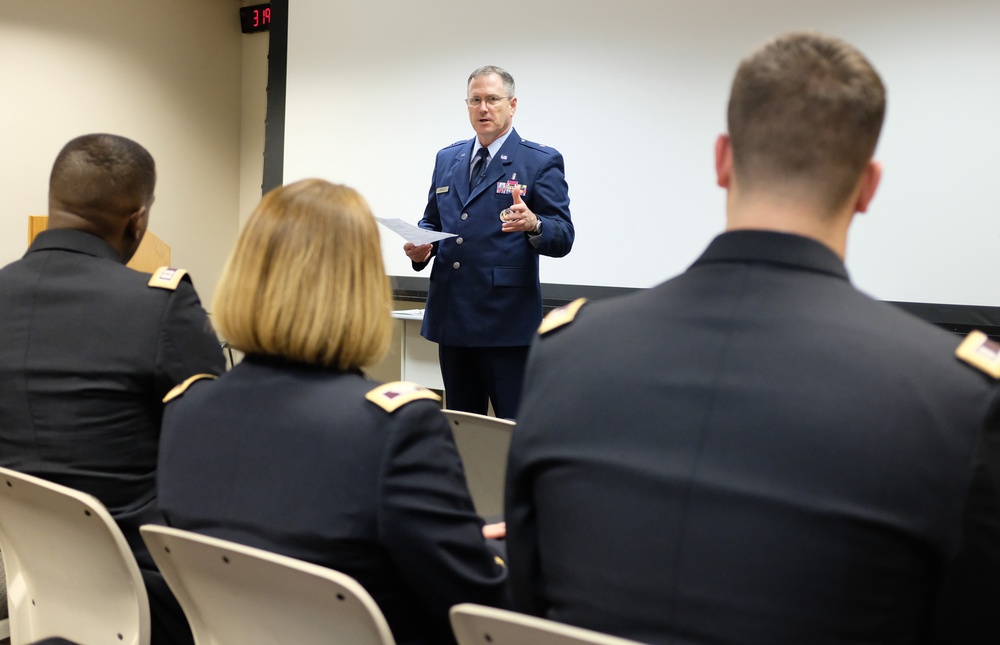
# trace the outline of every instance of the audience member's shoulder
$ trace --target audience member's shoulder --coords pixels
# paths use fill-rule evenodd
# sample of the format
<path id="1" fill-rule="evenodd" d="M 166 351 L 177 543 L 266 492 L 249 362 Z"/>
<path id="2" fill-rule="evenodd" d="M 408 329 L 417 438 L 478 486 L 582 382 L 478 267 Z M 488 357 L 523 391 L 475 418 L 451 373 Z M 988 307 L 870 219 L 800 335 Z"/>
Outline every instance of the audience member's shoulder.
<path id="1" fill-rule="evenodd" d="M 179 295 L 186 297 L 196 293 L 190 277 L 185 270 L 162 267 L 152 273 L 135 270 L 120 263 L 109 261 L 91 263 L 85 273 L 79 278 L 97 282 L 95 287 L 110 297 L 134 303 L 138 310 L 148 315 L 153 315 L 152 309 L 142 309 L 142 307 L 161 307 Z"/>
<path id="2" fill-rule="evenodd" d="M 171 292 L 176 291 L 184 285 L 192 286 L 191 278 L 186 270 L 177 268 L 164 266 L 156 269 L 149 278 L 146 284 L 149 288 Z"/>
<path id="3" fill-rule="evenodd" d="M 577 317 L 580 311 L 587 303 L 587 298 L 580 298 L 567 304 L 557 308 L 548 313 L 543 319 L 538 330 L 538 334 L 543 337 L 551 334 L 570 325 Z"/>
<path id="4" fill-rule="evenodd" d="M 624 333 L 635 326 L 635 321 L 648 320 L 662 304 L 653 289 L 638 289 L 633 292 L 594 300 L 579 298 L 549 312 L 543 319 L 538 329 L 538 334 L 543 338 L 552 338 L 562 336 L 562 331 L 572 328 L 577 341 L 582 336 L 591 336 L 595 334 Z"/>
<path id="5" fill-rule="evenodd" d="M 963 337 L 899 311 L 892 326 L 885 328 L 880 338 L 885 341 L 888 353 L 899 366 L 916 374 L 922 374 L 929 378 L 933 378 L 942 392 L 947 390 L 946 384 L 969 385 L 975 382 L 982 386 L 995 388 L 1000 377 L 1000 344 L 979 331 L 974 331 Z"/>
<path id="6" fill-rule="evenodd" d="M 990 377 L 995 381 L 1000 379 L 1000 343 L 991 339 L 983 332 L 977 330 L 968 334 L 955 350 L 955 356 L 966 364 L 982 372 Z"/>
<path id="7" fill-rule="evenodd" d="M 436 405 L 440 403 L 441 399 L 436 393 L 415 383 L 404 381 L 396 381 L 380 385 L 369 390 L 365 396 L 367 400 L 390 415 L 410 403 L 418 401 L 431 401 Z"/>
<path id="8" fill-rule="evenodd" d="M 217 375 L 206 373 L 200 373 L 192 376 L 186 379 L 174 387 L 166 394 L 162 400 L 164 404 L 179 398 L 189 391 L 195 384 L 208 382 L 217 379 Z"/>
<path id="9" fill-rule="evenodd" d="M 875 300 L 864 294 L 859 292 L 859 299 L 851 309 L 855 315 L 862 318 L 869 334 L 879 338 L 888 346 L 893 347 L 896 352 L 906 352 L 916 359 L 923 359 L 927 354 L 944 355 L 953 360 L 956 346 L 962 341 L 962 336 L 931 323 L 893 304 Z"/>

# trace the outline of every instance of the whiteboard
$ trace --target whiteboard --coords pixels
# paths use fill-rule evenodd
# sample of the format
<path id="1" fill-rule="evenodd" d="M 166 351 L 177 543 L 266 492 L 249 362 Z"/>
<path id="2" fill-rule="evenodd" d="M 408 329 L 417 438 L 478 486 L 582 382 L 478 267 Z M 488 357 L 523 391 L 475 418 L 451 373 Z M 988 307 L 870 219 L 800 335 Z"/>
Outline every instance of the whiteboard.
<path id="1" fill-rule="evenodd" d="M 888 113 L 876 157 L 885 164 L 882 184 L 869 213 L 858 217 L 849 238 L 846 264 L 855 284 L 880 300 L 1000 306 L 1000 201 L 996 189 L 1000 174 L 1000 3 L 996 0 L 586 0 L 513 0 L 494 6 L 453 0 L 355 2 L 323 0 L 292 0 L 289 8 L 283 181 L 319 176 L 360 190 L 377 216 L 418 222 L 426 202 L 436 150 L 474 136 L 463 101 L 468 73 L 482 64 L 498 64 L 514 74 L 519 102 L 513 125 L 521 136 L 563 152 L 577 238 L 567 258 L 541 258 L 543 283 L 648 288 L 684 270 L 724 226 L 724 192 L 715 185 L 713 147 L 717 135 L 725 130 L 725 105 L 738 61 L 769 37 L 789 30 L 816 29 L 848 39 L 870 58 L 888 87 Z M 401 251 L 402 239 L 382 229 L 383 255 L 390 275 L 418 277 Z"/>

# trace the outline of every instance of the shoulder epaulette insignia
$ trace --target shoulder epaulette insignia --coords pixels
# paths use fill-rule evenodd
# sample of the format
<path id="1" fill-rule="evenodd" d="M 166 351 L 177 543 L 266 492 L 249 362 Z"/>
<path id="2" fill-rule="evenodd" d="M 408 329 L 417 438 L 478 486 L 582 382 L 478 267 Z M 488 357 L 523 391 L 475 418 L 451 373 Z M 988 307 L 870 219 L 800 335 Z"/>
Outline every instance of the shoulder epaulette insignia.
<path id="1" fill-rule="evenodd" d="M 556 309 L 547 314 L 543 320 L 538 330 L 539 335 L 544 335 L 573 321 L 581 307 L 587 302 L 586 298 L 580 298 L 572 302 Z"/>
<path id="2" fill-rule="evenodd" d="M 500 566 L 505 567 L 506 567 L 506 565 L 504 561 L 500 556 L 496 555 L 495 554 L 494 559 L 495 563 Z"/>
<path id="3" fill-rule="evenodd" d="M 160 267 L 154 271 L 150 279 L 147 284 L 150 287 L 172 290 L 176 290 L 182 279 L 188 272 L 183 269 L 177 269 L 169 267 Z"/>
<path id="4" fill-rule="evenodd" d="M 972 331 L 963 341 L 956 350 L 955 354 L 960 359 L 981 370 L 995 379 L 1000 379 L 1000 344 L 989 339 L 987 335 L 980 331 Z"/>
<path id="5" fill-rule="evenodd" d="M 384 384 L 368 392 L 365 398 L 390 413 L 404 405 L 415 400 L 426 399 L 441 401 L 440 397 L 431 390 L 411 382 L 398 381 Z"/>
<path id="6" fill-rule="evenodd" d="M 216 375 L 205 373 L 204 373 L 191 376 L 175 386 L 166 394 L 162 400 L 164 404 L 180 396 L 194 383 L 200 380 L 207 379 L 217 379 Z"/>
<path id="7" fill-rule="evenodd" d="M 522 138 L 521 141 L 522 144 L 537 151 L 543 152 L 551 154 L 555 151 L 551 147 L 537 142 L 527 140 Z"/>

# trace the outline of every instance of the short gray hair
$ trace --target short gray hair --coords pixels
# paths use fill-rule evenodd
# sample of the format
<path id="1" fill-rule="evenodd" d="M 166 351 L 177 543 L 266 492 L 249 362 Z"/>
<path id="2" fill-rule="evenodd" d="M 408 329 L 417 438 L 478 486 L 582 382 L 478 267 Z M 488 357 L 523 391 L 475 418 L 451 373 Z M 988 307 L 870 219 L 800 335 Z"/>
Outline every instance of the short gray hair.
<path id="1" fill-rule="evenodd" d="M 508 97 L 512 98 L 515 97 L 515 83 L 511 74 L 502 68 L 492 65 L 488 65 L 475 69 L 469 76 L 467 82 L 467 86 L 476 78 L 493 74 L 498 75 L 501 79 Z"/>

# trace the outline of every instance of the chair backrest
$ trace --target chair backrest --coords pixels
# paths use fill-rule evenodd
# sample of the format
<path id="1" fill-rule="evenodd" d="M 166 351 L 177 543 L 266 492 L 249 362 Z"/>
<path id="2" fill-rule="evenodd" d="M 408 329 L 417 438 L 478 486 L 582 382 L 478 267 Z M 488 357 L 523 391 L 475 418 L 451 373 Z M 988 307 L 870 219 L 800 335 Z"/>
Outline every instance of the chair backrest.
<path id="1" fill-rule="evenodd" d="M 481 517 L 492 518 L 502 515 L 504 511 L 504 486 L 508 453 L 515 422 L 498 418 L 445 409 L 444 414 L 448 418 L 458 450 L 462 460 L 470 493 L 477 512 Z"/>
<path id="2" fill-rule="evenodd" d="M 634 641 L 515 612 L 466 603 L 453 606 L 450 611 L 451 624 L 459 645 L 519 645 L 529 643 L 533 645 L 641 645 Z"/>
<path id="3" fill-rule="evenodd" d="M 150 615 L 146 590 L 135 558 L 119 527 L 106 509 L 96 498 L 76 490 L 0 467 L 0 550 L 5 564 L 11 641 L 15 645 L 57 636 L 81 643 L 110 643 L 128 645 L 147 645 L 150 641 Z"/>
<path id="4" fill-rule="evenodd" d="M 375 602 L 363 587 L 351 577 L 333 570 L 285 556 L 228 541 L 170 527 L 144 525 L 140 531 L 157 565 L 188 618 L 197 645 L 271 645 L 278 643 L 314 643 L 364 645 L 394 645 L 394 640 L 386 620 Z"/>

